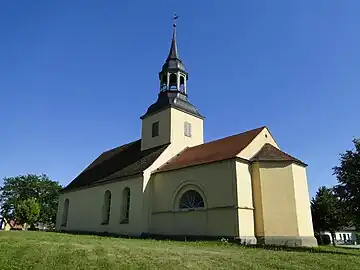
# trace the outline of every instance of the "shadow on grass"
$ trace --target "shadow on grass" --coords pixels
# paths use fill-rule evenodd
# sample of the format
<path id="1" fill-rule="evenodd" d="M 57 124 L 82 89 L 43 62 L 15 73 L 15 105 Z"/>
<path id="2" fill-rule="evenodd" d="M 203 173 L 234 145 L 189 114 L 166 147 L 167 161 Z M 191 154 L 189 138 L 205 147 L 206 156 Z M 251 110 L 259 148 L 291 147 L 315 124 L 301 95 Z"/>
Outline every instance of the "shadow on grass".
<path id="1" fill-rule="evenodd" d="M 359 254 L 351 253 L 353 249 L 342 247 L 337 246 L 335 247 L 331 246 L 331 248 L 329 245 L 329 249 L 325 249 L 326 246 L 314 247 L 292 247 L 284 246 L 264 245 L 253 245 L 247 247 L 250 248 L 268 250 L 276 251 L 297 252 L 313 253 L 332 254 L 342 255 L 353 256 L 360 256 L 360 252 Z M 349 252 L 343 252 L 343 250 L 344 250 L 351 251 Z"/>
<path id="2" fill-rule="evenodd" d="M 219 246 L 238 246 L 245 247 L 251 249 L 258 249 L 275 251 L 284 252 L 296 252 L 313 253 L 332 254 L 339 255 L 356 256 L 360 256 L 360 249 L 358 253 L 357 250 L 353 248 L 337 246 L 335 247 L 331 246 L 309 247 L 302 247 L 300 246 L 296 247 L 273 245 L 256 244 L 248 245 L 240 243 L 240 241 L 236 239 L 218 237 L 208 236 L 181 236 L 177 235 L 175 236 L 153 235 L 143 234 L 140 236 L 133 236 L 117 234 L 105 232 L 101 233 L 81 231 L 60 231 L 56 233 L 61 233 L 75 235 L 91 235 L 103 237 L 132 239 L 157 240 L 179 242 L 204 242 L 210 245 Z M 344 253 L 344 250 L 349 251 Z M 227 239 L 224 241 L 221 239 Z"/>

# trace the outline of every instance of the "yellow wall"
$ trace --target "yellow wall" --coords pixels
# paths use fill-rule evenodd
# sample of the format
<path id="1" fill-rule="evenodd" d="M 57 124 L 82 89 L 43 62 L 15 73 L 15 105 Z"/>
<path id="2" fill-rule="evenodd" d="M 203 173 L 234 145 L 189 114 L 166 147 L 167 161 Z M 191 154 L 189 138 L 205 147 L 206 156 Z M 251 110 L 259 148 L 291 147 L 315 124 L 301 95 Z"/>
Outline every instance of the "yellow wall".
<path id="1" fill-rule="evenodd" d="M 255 233 L 254 226 L 254 222 L 253 199 L 252 193 L 251 170 L 251 166 L 247 163 L 236 161 L 236 183 L 237 197 L 238 217 L 239 235 L 247 237 L 254 237 Z"/>
<path id="2" fill-rule="evenodd" d="M 149 182 L 151 189 L 151 219 L 150 232 L 156 234 L 167 234 L 180 235 L 178 234 L 195 235 L 200 234 L 217 236 L 221 235 L 226 236 L 238 236 L 237 200 L 235 162 L 233 160 L 209 164 L 201 166 L 195 166 L 180 170 L 165 172 L 153 175 Z M 179 195 L 189 189 L 194 189 L 199 191 L 203 196 L 205 203 L 205 209 L 196 211 L 179 211 L 178 204 Z"/>
<path id="3" fill-rule="evenodd" d="M 171 134 L 171 129 L 169 128 L 171 125 L 171 112 L 170 108 L 149 116 L 142 120 L 142 129 L 141 138 L 142 138 L 141 145 L 141 149 L 143 150 L 157 146 L 165 144 L 170 142 Z M 159 136 L 155 137 L 152 137 L 152 124 L 158 121 L 159 123 Z"/>
<path id="4" fill-rule="evenodd" d="M 171 108 L 171 142 L 173 143 L 180 144 L 191 147 L 192 146 L 203 144 L 204 140 L 203 137 L 203 120 L 199 118 L 183 112 L 177 109 Z M 188 137 L 184 135 L 184 122 L 189 122 L 192 127 L 192 136 Z"/>
<path id="5" fill-rule="evenodd" d="M 261 162 L 259 164 L 260 187 L 261 197 L 261 205 L 255 205 L 255 212 L 261 206 L 263 214 L 262 220 L 256 220 L 256 222 L 262 223 L 265 236 L 298 236 L 298 228 L 296 211 L 293 179 L 291 163 Z M 260 191 L 254 190 L 254 194 Z"/>
<path id="6" fill-rule="evenodd" d="M 312 220 L 310 205 L 310 201 L 308 187 L 307 183 L 306 170 L 305 168 L 296 164 L 292 164 L 292 168 L 294 185 L 296 204 L 296 208 L 298 223 L 299 235 L 304 236 L 314 236 Z"/>
<path id="7" fill-rule="evenodd" d="M 256 153 L 260 151 L 264 144 L 268 143 L 276 147 L 277 148 L 279 148 L 277 144 L 267 128 L 264 128 L 253 140 L 250 144 L 237 155 L 238 157 L 250 160 Z"/>
<path id="8" fill-rule="evenodd" d="M 253 164 L 253 176 L 252 174 L 255 214 L 255 228 L 257 236 L 287 236 L 300 237 L 313 236 L 312 224 L 305 168 L 289 162 L 257 162 Z"/>
<path id="9" fill-rule="evenodd" d="M 254 223 L 255 235 L 258 236 L 263 236 L 264 234 L 263 210 L 262 203 L 262 192 L 260 178 L 260 172 L 259 163 L 254 163 L 251 165 L 252 177 L 252 193 L 253 197 L 254 215 Z"/>
<path id="10" fill-rule="evenodd" d="M 142 220 L 143 192 L 142 186 L 143 182 L 142 176 L 126 180 L 107 184 L 102 186 L 98 186 L 66 193 L 60 195 L 59 204 L 59 209 L 57 215 L 56 230 L 63 230 L 90 231 L 99 232 L 107 232 L 123 234 L 131 234 L 135 235 L 140 233 L 144 230 Z M 125 187 L 130 187 L 130 207 L 129 224 L 120 224 L 120 220 L 122 197 L 122 192 Z M 111 195 L 110 221 L 108 225 L 101 225 L 102 221 L 102 210 L 104 199 L 104 192 L 110 189 Z M 61 227 L 64 201 L 69 198 L 69 206 L 67 223 L 66 227 Z"/>
<path id="11" fill-rule="evenodd" d="M 171 142 L 183 147 L 190 146 L 198 145 L 203 143 L 203 120 L 199 118 L 174 108 L 168 108 L 152 115 L 148 116 L 142 120 L 142 148 L 143 150 Z M 191 123 L 192 137 L 188 137 L 184 135 L 184 121 Z M 152 138 L 152 124 L 159 121 L 159 136 Z"/>

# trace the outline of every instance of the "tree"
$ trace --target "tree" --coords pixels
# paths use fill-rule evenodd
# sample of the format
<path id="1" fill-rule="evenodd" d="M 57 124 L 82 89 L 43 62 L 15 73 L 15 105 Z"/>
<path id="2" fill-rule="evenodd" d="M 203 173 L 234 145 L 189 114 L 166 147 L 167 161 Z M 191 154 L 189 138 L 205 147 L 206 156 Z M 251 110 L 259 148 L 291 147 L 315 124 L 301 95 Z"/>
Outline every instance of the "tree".
<path id="1" fill-rule="evenodd" d="M 336 187 L 336 192 L 338 193 L 344 204 L 344 208 L 346 209 L 348 214 L 349 214 L 353 224 L 358 230 L 360 227 L 360 139 L 354 139 L 353 142 L 354 146 L 354 150 L 348 150 L 343 154 L 340 155 L 340 165 L 333 168 L 334 174 L 337 178 L 338 184 Z"/>
<path id="2" fill-rule="evenodd" d="M 29 174 L 20 176 L 5 178 L 3 184 L 0 188 L 0 192 L 1 214 L 6 218 L 11 219 L 15 219 L 15 207 L 22 202 L 28 199 L 35 198 L 40 207 L 40 213 L 36 221 L 46 224 L 55 224 L 59 192 L 62 188 L 60 184 L 57 182 L 50 180 L 48 176 L 44 175 L 39 175 Z"/>
<path id="3" fill-rule="evenodd" d="M 14 211 L 16 221 L 22 224 L 26 223 L 30 225 L 30 227 L 33 227 L 35 222 L 37 221 L 40 213 L 40 206 L 38 202 L 37 202 L 35 198 L 30 198 L 19 202 L 15 207 L 15 213 Z"/>
<path id="4" fill-rule="evenodd" d="M 336 195 L 333 189 L 327 188 L 323 186 L 319 188 L 315 196 L 311 202 L 311 207 L 313 222 L 314 230 L 319 234 L 324 231 L 330 231 L 332 240 L 334 247 L 335 245 L 335 231 L 346 225 L 346 218 L 344 217 L 340 198 Z"/>

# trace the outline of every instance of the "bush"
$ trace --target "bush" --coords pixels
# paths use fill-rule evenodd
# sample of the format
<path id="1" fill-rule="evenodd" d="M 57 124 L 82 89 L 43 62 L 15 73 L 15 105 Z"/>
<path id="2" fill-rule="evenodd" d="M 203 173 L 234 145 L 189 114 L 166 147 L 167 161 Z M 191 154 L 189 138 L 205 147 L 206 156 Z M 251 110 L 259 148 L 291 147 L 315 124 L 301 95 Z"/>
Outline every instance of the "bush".
<path id="1" fill-rule="evenodd" d="M 329 235 L 322 235 L 316 234 L 315 237 L 317 240 L 318 245 L 330 245 L 331 243 L 331 239 Z"/>

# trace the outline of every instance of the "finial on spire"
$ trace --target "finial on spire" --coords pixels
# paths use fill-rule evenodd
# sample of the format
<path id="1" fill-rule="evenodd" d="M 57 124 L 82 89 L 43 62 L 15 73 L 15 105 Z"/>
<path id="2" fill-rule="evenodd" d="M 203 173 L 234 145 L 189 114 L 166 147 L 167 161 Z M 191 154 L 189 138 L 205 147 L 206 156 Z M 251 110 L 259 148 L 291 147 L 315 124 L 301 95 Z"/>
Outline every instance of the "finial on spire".
<path id="1" fill-rule="evenodd" d="M 178 50 L 177 51 L 176 36 L 176 21 L 178 18 L 177 14 L 175 13 L 174 12 L 173 21 L 173 35 L 171 45 L 170 51 L 167 59 L 179 59 Z"/>
<path id="2" fill-rule="evenodd" d="M 175 13 L 174 12 L 173 21 L 173 27 L 176 27 L 176 21 L 178 18 L 177 14 Z"/>

